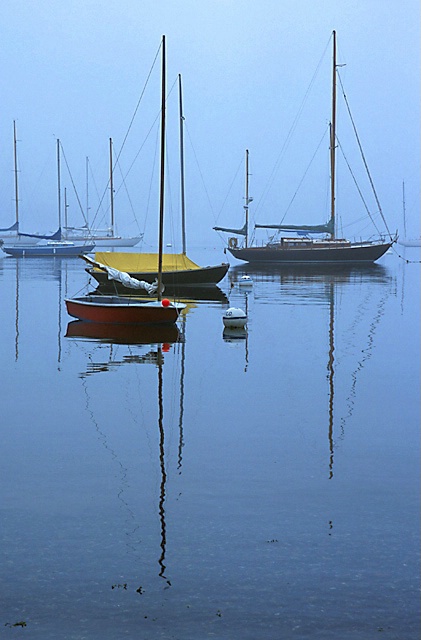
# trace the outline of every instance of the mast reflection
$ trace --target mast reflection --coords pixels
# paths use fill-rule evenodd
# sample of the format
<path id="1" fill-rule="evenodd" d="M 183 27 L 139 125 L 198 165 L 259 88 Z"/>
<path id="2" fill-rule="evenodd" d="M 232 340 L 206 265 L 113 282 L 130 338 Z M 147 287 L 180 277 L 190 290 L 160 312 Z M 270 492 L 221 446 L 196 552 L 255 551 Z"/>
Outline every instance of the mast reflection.
<path id="1" fill-rule="evenodd" d="M 165 437 L 164 404 L 164 356 L 174 344 L 181 343 L 180 394 L 178 428 L 179 432 L 177 454 L 177 471 L 181 474 L 184 439 L 183 423 L 184 417 L 185 338 L 185 322 L 182 333 L 176 325 L 162 326 L 138 326 L 98 324 L 72 320 L 67 327 L 66 338 L 94 345 L 96 342 L 102 354 L 104 347 L 109 346 L 109 356 L 107 361 L 92 358 L 93 350 L 89 354 L 86 369 L 78 375 L 83 381 L 85 392 L 88 398 L 86 380 L 94 374 L 110 372 L 126 364 L 151 364 L 157 367 L 157 398 L 158 414 L 157 418 L 158 434 L 158 454 L 160 477 L 157 509 L 160 526 L 160 552 L 157 562 L 159 566 L 158 577 L 165 581 L 165 588 L 170 588 L 171 582 L 167 575 L 166 551 L 167 545 L 166 501 L 166 488 L 168 476 L 165 457 L 166 442 Z M 87 402 L 87 408 L 104 445 L 109 450 L 106 436 L 100 428 Z M 124 483 L 118 494 L 119 498 L 125 505 L 131 518 L 134 519 L 134 512 L 123 498 L 125 487 Z M 121 345 L 127 345 L 130 354 L 117 357 L 115 351 L 120 352 Z M 125 478 L 127 471 L 119 460 L 115 451 L 111 450 L 113 457 L 119 464 Z M 134 353 L 132 348 L 139 348 L 142 352 Z M 134 524 L 133 533 L 138 529 L 140 525 Z M 143 587 L 139 587 L 136 592 L 143 593 Z M 149 347 L 146 352 L 141 347 Z"/>

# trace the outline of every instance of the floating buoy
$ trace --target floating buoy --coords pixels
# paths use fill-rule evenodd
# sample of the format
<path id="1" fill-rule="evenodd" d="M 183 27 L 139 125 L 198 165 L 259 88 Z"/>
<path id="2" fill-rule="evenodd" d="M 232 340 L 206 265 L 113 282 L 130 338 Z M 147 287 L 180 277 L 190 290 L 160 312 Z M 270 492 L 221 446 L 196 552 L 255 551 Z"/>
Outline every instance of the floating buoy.
<path id="1" fill-rule="evenodd" d="M 246 325 L 247 321 L 247 316 L 245 312 L 241 309 L 233 307 L 231 307 L 224 313 L 223 318 L 223 323 L 225 327 L 232 328 L 242 328 Z"/>
<path id="2" fill-rule="evenodd" d="M 170 305 L 170 301 L 166 298 L 164 298 L 161 303 L 163 307 L 168 307 Z"/>
<path id="3" fill-rule="evenodd" d="M 253 284 L 253 282 L 249 275 L 245 274 L 247 275 L 243 275 L 239 281 L 239 286 L 245 287 L 254 285 Z"/>

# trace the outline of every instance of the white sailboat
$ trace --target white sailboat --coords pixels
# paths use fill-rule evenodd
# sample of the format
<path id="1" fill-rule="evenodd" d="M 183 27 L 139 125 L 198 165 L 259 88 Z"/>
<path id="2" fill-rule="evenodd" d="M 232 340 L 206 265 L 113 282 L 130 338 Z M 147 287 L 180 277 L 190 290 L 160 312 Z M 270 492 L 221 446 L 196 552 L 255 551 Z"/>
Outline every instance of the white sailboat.
<path id="1" fill-rule="evenodd" d="M 109 142 L 109 155 L 110 175 L 109 179 L 110 197 L 110 227 L 107 229 L 89 229 L 87 223 L 82 227 L 72 227 L 65 225 L 63 231 L 64 236 L 69 240 L 88 241 L 93 241 L 98 248 L 124 248 L 136 246 L 143 238 L 143 233 L 132 237 L 125 237 L 115 234 L 114 198 L 113 169 L 112 139 L 110 137 Z"/>

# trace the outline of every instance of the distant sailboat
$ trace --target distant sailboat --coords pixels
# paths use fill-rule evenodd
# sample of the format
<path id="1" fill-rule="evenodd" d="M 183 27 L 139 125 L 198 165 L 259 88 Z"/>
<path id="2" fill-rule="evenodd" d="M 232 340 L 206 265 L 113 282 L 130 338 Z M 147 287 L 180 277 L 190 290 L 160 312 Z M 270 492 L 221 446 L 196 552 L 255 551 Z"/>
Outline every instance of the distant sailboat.
<path id="1" fill-rule="evenodd" d="M 114 197 L 113 172 L 112 138 L 109 138 L 109 155 L 110 175 L 109 179 L 110 197 L 110 226 L 107 230 L 95 229 L 89 229 L 87 224 L 82 227 L 72 227 L 65 225 L 63 230 L 63 234 L 68 240 L 89 241 L 94 242 L 96 247 L 105 248 L 124 247 L 132 247 L 138 244 L 143 238 L 143 233 L 133 237 L 125 237 L 115 234 Z"/>
<path id="2" fill-rule="evenodd" d="M 41 240 L 46 240 L 57 241 L 61 240 L 61 229 L 59 228 L 55 233 L 48 235 L 24 233 L 20 232 L 19 207 L 19 195 L 18 172 L 17 145 L 16 121 L 13 121 L 13 143 L 14 165 L 14 180 L 15 202 L 15 222 L 10 227 L 0 228 L 0 244 L 15 245 L 13 244 L 24 245 L 32 245 Z"/>
<path id="3" fill-rule="evenodd" d="M 305 237 L 284 237 L 261 246 L 249 246 L 248 239 L 248 206 L 251 201 L 248 196 L 248 151 L 246 165 L 246 197 L 245 206 L 246 218 L 244 226 L 240 229 L 235 229 L 223 227 L 214 227 L 215 230 L 236 234 L 228 239 L 228 251 L 237 259 L 252 263 L 323 263 L 374 262 L 384 255 L 397 238 L 381 239 L 377 242 L 373 241 L 364 241 L 356 242 L 336 237 L 335 228 L 335 184 L 336 162 L 336 80 L 337 69 L 336 58 L 336 32 L 333 31 L 332 119 L 330 127 L 330 166 L 331 170 L 330 219 L 326 224 L 312 225 L 256 224 L 256 228 L 273 229 L 279 231 L 290 231 L 305 234 Z M 326 234 L 325 239 L 314 239 L 308 235 L 312 233 L 317 234 Z M 237 235 L 244 237 L 244 243 L 240 247 Z"/>
<path id="4" fill-rule="evenodd" d="M 80 243 L 68 241 L 61 238 L 61 198 L 60 175 L 60 143 L 57 139 L 57 156 L 58 178 L 58 207 L 59 229 L 53 236 L 43 236 L 31 234 L 18 234 L 30 239 L 30 242 L 3 243 L 1 247 L 4 252 L 13 257 L 77 257 L 90 252 L 94 249 L 94 243 Z M 18 202 L 18 191 L 16 186 L 16 202 Z"/>

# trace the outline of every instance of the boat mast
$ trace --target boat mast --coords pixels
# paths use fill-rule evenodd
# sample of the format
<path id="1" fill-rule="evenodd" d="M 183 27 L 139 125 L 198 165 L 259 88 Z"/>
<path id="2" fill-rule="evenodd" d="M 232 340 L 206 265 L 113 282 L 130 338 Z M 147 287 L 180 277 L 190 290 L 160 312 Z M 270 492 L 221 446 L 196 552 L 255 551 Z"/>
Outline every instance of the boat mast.
<path id="1" fill-rule="evenodd" d="M 164 182 L 165 174 L 165 106 L 166 82 L 165 35 L 162 38 L 162 65 L 161 106 L 161 155 L 160 178 L 160 194 L 159 217 L 159 229 L 158 252 L 158 291 L 157 293 L 158 301 L 160 301 L 162 297 L 161 288 L 162 290 L 162 268 L 163 246 L 163 233 L 164 211 L 164 202 L 165 186 Z"/>
<path id="2" fill-rule="evenodd" d="M 109 140 L 109 147 L 110 169 L 110 212 L 111 220 L 110 218 L 111 228 L 111 234 L 114 238 L 114 199 L 113 176 L 113 169 L 112 146 L 112 137 Z"/>
<path id="3" fill-rule="evenodd" d="M 64 191 L 64 228 L 67 229 L 68 227 L 68 218 L 67 214 L 68 206 L 69 206 L 67 202 L 67 190 L 65 186 Z"/>
<path id="4" fill-rule="evenodd" d="M 89 159 L 90 158 L 86 157 L 85 167 L 86 179 L 86 223 L 89 230 Z"/>
<path id="5" fill-rule="evenodd" d="M 404 234 L 404 238 L 408 237 L 407 236 L 406 229 L 406 216 L 405 197 L 405 185 L 403 180 L 402 185 L 402 196 L 403 212 L 403 216 Z"/>
<path id="6" fill-rule="evenodd" d="M 14 137 L 14 157 L 15 191 L 15 215 L 17 226 L 17 230 L 19 233 L 19 209 L 18 186 L 18 178 L 17 155 L 17 144 L 16 127 L 16 123 L 17 122 L 13 121 Z"/>
<path id="7" fill-rule="evenodd" d="M 60 142 L 58 138 L 57 140 L 57 169 L 58 191 L 58 219 L 59 229 L 61 232 L 61 183 L 60 160 Z"/>
<path id="8" fill-rule="evenodd" d="M 245 211 L 245 222 L 246 228 L 245 243 L 245 247 L 248 248 L 248 221 L 249 213 L 248 206 L 250 201 L 249 196 L 249 151 L 247 148 L 246 152 L 245 167 L 245 203 L 244 207 Z"/>
<path id="9" fill-rule="evenodd" d="M 336 66 L 336 31 L 333 31 L 333 37 L 332 82 L 332 119 L 330 129 L 330 157 L 331 179 L 331 217 L 330 219 L 332 226 L 331 240 L 335 238 L 335 184 L 336 162 Z"/>
<path id="10" fill-rule="evenodd" d="M 184 173 L 184 120 L 183 109 L 182 90 L 181 73 L 178 77 L 179 83 L 179 108 L 180 130 L 180 178 L 181 182 L 180 186 L 181 200 L 182 233 L 182 251 L 183 255 L 186 255 L 186 235 L 185 212 L 185 196 Z"/>

